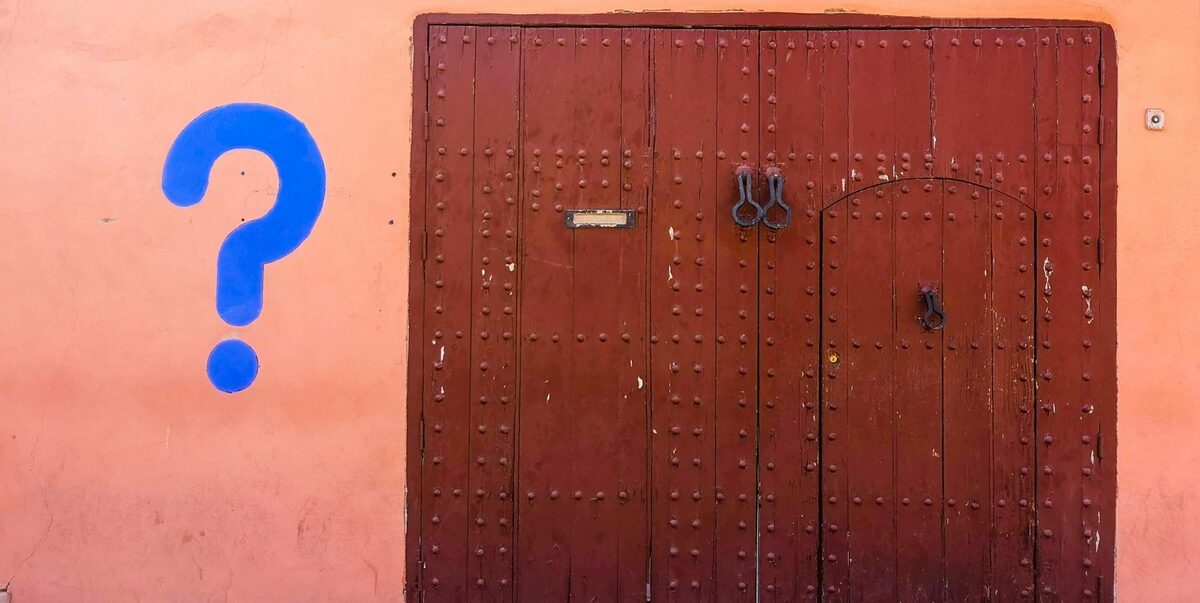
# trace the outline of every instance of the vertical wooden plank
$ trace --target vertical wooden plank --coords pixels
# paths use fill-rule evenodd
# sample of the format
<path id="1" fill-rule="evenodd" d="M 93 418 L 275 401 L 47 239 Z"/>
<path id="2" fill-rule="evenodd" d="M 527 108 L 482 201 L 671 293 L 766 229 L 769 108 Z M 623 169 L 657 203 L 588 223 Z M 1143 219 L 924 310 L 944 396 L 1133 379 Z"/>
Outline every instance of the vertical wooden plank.
<path id="1" fill-rule="evenodd" d="M 1058 29 L 1058 146 L 1055 159 L 1059 179 L 1053 207 L 1042 211 L 1038 244 L 1046 265 L 1046 311 L 1053 325 L 1047 332 L 1058 335 L 1069 346 L 1048 351 L 1043 365 L 1053 381 L 1055 422 L 1047 423 L 1043 438 L 1051 480 L 1058 488 L 1041 497 L 1061 508 L 1064 522 L 1058 534 L 1067 565 L 1063 567 L 1062 580 L 1050 597 L 1095 599 L 1098 592 L 1098 574 L 1092 570 L 1100 542 L 1113 534 L 1100 531 L 1096 502 L 1100 495 L 1095 439 L 1100 430 L 1096 402 L 1100 395 L 1093 353 L 1101 335 L 1091 299 L 1099 287 L 1095 241 L 1099 237 L 1098 170 L 1099 81 L 1095 70 L 1099 63 L 1099 31 L 1092 28 Z"/>
<path id="2" fill-rule="evenodd" d="M 815 159 L 821 167 L 824 207 L 829 205 L 855 189 L 849 188 L 850 168 L 845 158 L 849 155 L 850 140 L 850 31 L 827 32 L 824 38 L 822 48 L 825 52 L 822 58 L 822 85 L 827 107 L 822 124 L 823 136 L 823 151 Z"/>
<path id="3" fill-rule="evenodd" d="M 892 57 L 895 136 L 896 148 L 892 159 L 895 178 L 901 179 L 930 176 L 933 172 L 933 122 L 934 116 L 932 68 L 932 33 L 926 30 L 895 30 L 883 36 L 883 41 L 888 42 Z"/>
<path id="4" fill-rule="evenodd" d="M 425 358 L 425 252 L 428 148 L 426 144 L 428 129 L 426 118 L 429 103 L 428 92 L 429 27 L 425 17 L 418 17 L 414 24 L 413 41 L 413 88 L 414 92 L 412 125 L 413 139 L 410 170 L 409 266 L 407 356 L 408 377 L 406 408 L 406 445 L 405 538 L 405 591 L 407 600 L 419 600 L 424 553 L 421 539 L 424 525 L 423 448 L 423 424 L 427 362 Z"/>
<path id="5" fill-rule="evenodd" d="M 1098 77 L 1100 81 L 1100 123 L 1097 142 L 1100 146 L 1099 159 L 1099 184 L 1096 188 L 1099 206 L 1100 234 L 1096 241 L 1099 266 L 1100 289 L 1092 299 L 1100 332 L 1093 364 L 1100 375 L 1096 404 L 1099 415 L 1100 433 L 1095 437 L 1101 482 L 1099 531 L 1100 539 L 1096 571 L 1100 578 L 1098 599 L 1107 602 L 1115 601 L 1115 516 L 1117 477 L 1116 469 L 1117 433 L 1116 319 L 1117 291 L 1117 264 L 1116 260 L 1117 226 L 1116 207 L 1118 76 L 1115 35 L 1111 26 L 1103 26 L 1100 30 L 1101 53 Z"/>
<path id="6" fill-rule="evenodd" d="M 637 288 L 643 268 L 636 258 L 626 257 L 620 245 L 627 231 L 604 229 L 570 229 L 573 242 L 572 265 L 583 277 L 573 281 L 571 350 L 573 391 L 569 401 L 574 419 L 572 520 L 573 524 L 570 595 L 585 600 L 616 600 L 618 551 L 617 528 L 619 465 L 611 461 L 620 455 L 620 425 L 616 425 L 614 409 L 637 383 L 621 380 L 629 360 L 620 339 L 624 324 L 638 316 L 636 301 L 645 294 Z M 562 202 L 565 208 L 606 209 L 620 207 L 619 166 L 611 161 L 620 152 L 621 128 L 621 37 L 618 29 L 589 28 L 574 30 L 576 102 L 572 121 L 562 126 L 571 128 L 571 146 L 566 147 L 561 183 L 564 187 Z"/>
<path id="7" fill-rule="evenodd" d="M 981 87 L 987 94 L 980 100 L 986 114 L 983 124 L 986 129 L 985 158 L 989 165 L 985 172 L 990 187 L 1027 203 L 1033 203 L 1033 197 L 1036 144 L 1035 112 L 1036 98 L 1036 31 L 1032 29 L 996 29 L 983 31 L 980 62 L 989 80 L 1004 84 Z"/>
<path id="8" fill-rule="evenodd" d="M 847 261 L 848 285 L 846 294 L 852 296 L 847 318 L 850 322 L 850 347 L 880 344 L 875 350 L 882 353 L 875 362 L 854 355 L 851 366 L 853 391 L 847 403 L 851 423 L 845 434 L 827 434 L 850 439 L 851 452 L 846 467 L 850 474 L 850 487 L 844 504 L 849 507 L 850 554 L 850 599 L 855 600 L 891 599 L 895 597 L 897 549 L 895 529 L 895 509 L 881 505 L 867 506 L 862 503 L 882 498 L 895 500 L 895 435 L 894 431 L 895 401 L 891 395 L 895 382 L 895 361 L 903 344 L 895 338 L 893 320 L 895 301 L 893 230 L 894 201 L 890 187 L 876 187 L 863 201 L 863 206 L 883 208 L 884 217 L 879 220 L 864 221 L 853 217 L 854 197 L 847 208 L 851 218 L 849 237 L 854 260 Z M 827 471 L 834 472 L 839 467 L 827 466 Z M 855 147 L 852 124 L 852 152 Z M 837 244 L 830 237 L 826 244 Z"/>
<path id="9" fill-rule="evenodd" d="M 793 223 L 777 234 L 760 232 L 760 313 L 775 315 L 773 320 L 760 321 L 759 357 L 760 367 L 759 474 L 764 503 L 759 520 L 760 558 L 768 560 L 760 566 L 761 597 L 765 600 L 791 601 L 818 598 L 820 503 L 818 437 L 820 309 L 820 212 L 824 185 L 818 155 L 822 154 L 823 132 L 817 125 L 827 123 L 829 114 L 845 117 L 844 87 L 835 94 L 824 85 L 823 55 L 829 51 L 830 32 L 764 31 L 760 40 L 760 116 L 763 125 L 759 151 L 767 165 L 780 168 L 785 178 L 784 198 L 794 211 Z"/>
<path id="10" fill-rule="evenodd" d="M 432 27 L 430 38 L 430 120 L 429 147 L 427 208 L 429 237 L 429 262 L 426 269 L 426 290 L 429 296 L 426 319 L 428 377 L 424 417 L 426 450 L 423 460 L 423 516 L 422 557 L 424 563 L 422 584 L 426 601 L 461 601 L 467 599 L 468 538 L 467 533 L 468 511 L 470 412 L 472 305 L 472 246 L 463 242 L 472 240 L 473 143 L 475 54 L 473 45 L 474 27 Z"/>
<path id="11" fill-rule="evenodd" d="M 992 332 L 994 341 L 992 386 L 993 396 L 992 469 L 993 578 L 991 592 L 994 600 L 1029 600 L 1033 595 L 1034 523 L 1035 479 L 1029 469 L 1034 466 L 1034 357 L 1036 342 L 1034 337 L 1035 309 L 1034 256 L 1036 211 L 993 190 L 991 194 L 991 230 L 992 254 L 990 270 L 993 306 Z"/>
<path id="12" fill-rule="evenodd" d="M 649 29 L 626 29 L 621 32 L 621 155 L 612 159 L 620 167 L 619 176 L 610 179 L 621 184 L 620 207 L 636 210 L 637 227 L 620 233 L 620 261 L 623 270 L 637 270 L 638 277 L 622 285 L 625 289 L 620 298 L 621 338 L 628 363 L 619 363 L 622 373 L 618 380 L 625 392 L 617 401 L 618 447 L 616 458 L 619 480 L 617 493 L 619 504 L 616 531 L 618 541 L 617 600 L 627 603 L 644 603 L 649 582 L 649 510 L 650 492 L 648 460 L 650 393 L 648 355 L 648 252 L 651 161 L 651 101 L 650 94 Z"/>
<path id="13" fill-rule="evenodd" d="M 931 35 L 933 47 L 932 87 L 935 107 L 933 140 L 934 173 L 938 176 L 985 184 L 989 180 L 981 145 L 988 134 L 984 128 L 986 106 L 983 98 L 997 86 L 984 85 L 980 80 L 982 60 L 982 38 L 973 30 L 944 28 L 933 30 Z M 949 390 L 959 384 L 951 382 L 956 358 L 967 354 L 969 341 L 957 341 L 952 334 L 944 337 L 943 350 L 944 390 L 952 395 L 943 398 L 943 443 L 939 450 L 943 458 L 942 490 L 945 497 L 961 495 L 955 492 L 962 484 L 963 461 L 947 458 L 956 443 L 954 454 L 961 454 L 961 441 L 955 435 L 959 427 L 954 421 L 960 416 L 950 405 L 959 397 Z M 952 592 L 962 594 L 958 586 L 963 578 L 961 564 L 970 563 L 957 558 L 961 530 L 950 530 L 948 523 L 952 516 L 957 519 L 962 510 L 957 506 L 951 509 L 946 501 L 942 501 L 943 527 L 939 536 L 943 539 L 944 570 L 943 597 Z M 948 207 L 975 189 L 969 185 L 944 182 L 942 193 Z M 968 320 L 957 307 L 952 310 L 956 323 Z"/>
<path id="14" fill-rule="evenodd" d="M 933 34 L 933 83 L 936 114 L 934 121 L 934 171 L 937 176 L 959 179 L 976 184 L 988 185 L 990 178 L 990 161 L 984 155 L 982 146 L 988 139 L 988 95 L 998 86 L 985 84 L 980 78 L 983 68 L 983 30 L 961 29 L 934 29 Z"/>
<path id="15" fill-rule="evenodd" d="M 1046 431 L 1055 429 L 1054 405 L 1049 397 L 1053 392 L 1043 380 L 1043 371 L 1054 364 L 1046 346 L 1051 343 L 1048 316 L 1047 299 L 1044 294 L 1045 276 L 1044 256 L 1035 238 L 1034 244 L 1037 252 L 1032 269 L 1037 277 L 1035 289 L 1035 337 L 1037 341 L 1035 356 L 1035 461 L 1030 470 L 1035 474 L 1036 499 L 1030 503 L 1035 507 L 1035 600 L 1051 600 L 1061 582 L 1059 574 L 1063 552 L 1058 545 L 1062 540 L 1062 519 L 1060 508 L 1044 505 L 1043 501 L 1056 492 L 1050 476 L 1044 472 L 1044 465 L 1049 459 L 1042 440 Z M 1059 134 L 1058 124 L 1059 94 L 1058 81 L 1058 29 L 1041 27 L 1037 31 L 1037 154 L 1035 208 L 1040 223 L 1046 210 L 1053 217 L 1054 198 L 1059 182 L 1056 157 Z M 1038 236 L 1047 224 L 1041 223 L 1035 232 Z M 1056 530 L 1060 539 L 1054 542 Z"/>
<path id="16" fill-rule="evenodd" d="M 894 326 L 898 345 L 893 376 L 895 497 L 885 503 L 896 515 L 896 596 L 903 601 L 938 600 L 943 577 L 942 540 L 942 460 L 943 456 L 941 399 L 943 350 L 941 332 L 926 332 L 916 312 L 925 312 L 919 292 L 921 282 L 942 285 L 942 187 L 939 181 L 910 180 L 932 174 L 933 120 L 931 57 L 932 38 L 928 30 L 900 30 L 884 34 L 875 42 L 891 73 L 895 150 L 889 155 L 884 149 L 873 157 L 852 157 L 856 164 L 876 166 L 874 172 L 861 168 L 875 179 L 900 179 L 887 193 L 893 196 L 895 235 L 895 287 Z"/>
<path id="17" fill-rule="evenodd" d="M 850 400 L 858 365 L 882 360 L 882 352 L 871 346 L 864 355 L 856 348 L 851 356 L 848 331 L 852 297 L 848 295 L 850 280 L 845 266 L 854 256 L 855 248 L 847 244 L 836 246 L 824 244 L 831 238 L 849 242 L 850 219 L 843 202 L 829 205 L 822 213 L 822 267 L 821 290 L 823 377 L 822 381 L 821 450 L 822 542 L 822 563 L 821 578 L 825 591 L 823 599 L 833 601 L 850 600 L 850 573 L 849 506 L 845 503 L 851 486 L 849 462 L 854 439 L 844 437 L 850 427 Z M 875 201 L 871 213 L 880 212 L 890 215 L 890 209 Z"/>
<path id="18" fill-rule="evenodd" d="M 574 363 L 579 361 L 568 349 L 575 344 L 573 318 L 574 271 L 571 232 L 562 226 L 565 191 L 566 151 L 574 141 L 572 125 L 576 109 L 575 30 L 567 28 L 529 28 L 523 31 L 522 142 L 523 171 L 521 182 L 525 204 L 521 213 L 522 251 L 516 269 L 522 294 L 520 312 L 524 339 L 520 369 L 521 408 L 519 413 L 518 516 L 517 600 L 566 600 L 570 589 L 574 475 L 575 431 L 572 400 Z"/>
<path id="19" fill-rule="evenodd" d="M 514 420 L 517 397 L 517 339 L 515 278 L 508 268 L 517 258 L 518 198 L 518 172 L 520 31 L 510 27 L 479 27 L 473 42 L 476 63 L 474 144 L 469 154 L 474 162 L 474 175 L 470 277 L 476 284 L 472 289 L 474 318 L 471 333 L 471 359 L 470 432 L 469 545 L 468 585 L 472 602 L 511 599 L 513 529 L 512 484 Z M 445 238 L 445 228 L 435 232 L 435 237 Z"/>
<path id="20" fill-rule="evenodd" d="M 650 271 L 653 513 L 652 518 L 652 596 L 655 600 L 696 601 L 712 599 L 713 539 L 714 440 L 713 435 L 715 349 L 711 343 L 715 336 L 716 228 L 721 212 L 717 212 L 716 157 L 715 127 L 703 127 L 716 122 L 716 31 L 656 30 L 651 33 L 656 126 L 652 196 L 657 207 L 651 217 L 651 267 Z"/>
<path id="21" fill-rule="evenodd" d="M 723 601 L 755 601 L 758 562 L 770 564 L 774 559 L 757 556 L 757 520 L 759 503 L 768 508 L 774 501 L 758 501 L 757 488 L 758 353 L 758 301 L 759 241 L 755 231 L 736 225 L 729 212 L 738 197 L 734 174 L 739 166 L 759 167 L 758 81 L 759 33 L 753 30 L 716 31 L 716 138 L 715 189 L 717 193 L 710 220 L 715 225 L 715 279 L 713 290 L 716 318 L 716 360 L 711 369 L 715 376 L 715 394 L 711 406 L 714 444 L 715 500 L 702 490 L 704 503 L 714 505 L 711 588 L 701 596 Z M 691 346 L 711 347 L 712 333 L 694 333 Z M 693 427 L 689 438 L 702 437 Z"/>
<path id="22" fill-rule="evenodd" d="M 1080 423 L 1070 438 L 1076 449 L 1075 456 L 1082 484 L 1079 498 L 1075 502 L 1082 512 L 1082 528 L 1080 537 L 1084 542 L 1083 558 L 1079 561 L 1082 585 L 1079 592 L 1087 601 L 1104 598 L 1102 546 L 1116 537 L 1115 524 L 1103 525 L 1102 502 L 1107 498 L 1097 440 L 1100 436 L 1108 391 L 1106 374 L 1110 369 L 1105 360 L 1104 319 L 1098 319 L 1098 304 L 1102 289 L 1097 240 L 1102 237 L 1099 192 L 1101 188 L 1101 154 L 1099 132 L 1101 121 L 1101 93 L 1097 71 L 1102 54 L 1099 28 L 1075 28 L 1075 50 L 1080 56 L 1080 119 L 1078 160 L 1072 164 L 1078 172 L 1077 188 L 1066 190 L 1067 216 L 1079 216 L 1074 236 L 1059 242 L 1075 245 L 1081 257 L 1078 294 L 1073 312 L 1081 319 L 1081 369 L 1079 376 L 1081 392 Z"/>
<path id="23" fill-rule="evenodd" d="M 849 542 L 847 529 L 833 530 L 831 526 L 846 527 L 849 518 L 845 503 L 838 507 L 837 500 L 846 501 L 849 471 L 831 472 L 825 469 L 831 465 L 845 466 L 849 455 L 845 440 L 837 441 L 836 434 L 846 432 L 848 416 L 845 404 L 849 394 L 847 377 L 839 379 L 846 365 L 844 359 L 830 363 L 834 351 L 842 358 L 848 339 L 845 320 L 839 322 L 834 317 L 846 315 L 846 298 L 826 295 L 831 288 L 845 290 L 846 278 L 839 268 L 848 258 L 844 247 L 835 250 L 824 245 L 824 240 L 831 235 L 846 237 L 850 218 L 833 203 L 845 195 L 849 174 L 846 159 L 849 147 L 849 31 L 837 31 L 829 34 L 822 45 L 823 92 L 830 108 L 822 122 L 823 145 L 815 151 L 805 153 L 805 159 L 820 166 L 822 201 L 820 244 L 821 248 L 821 348 L 822 364 L 819 442 L 821 446 L 816 468 L 820 479 L 821 523 L 819 528 L 821 552 L 820 580 L 827 600 L 844 600 L 848 594 Z"/>
<path id="24" fill-rule="evenodd" d="M 897 570 L 897 599 L 903 601 L 940 601 L 944 596 L 942 472 L 947 450 L 943 442 L 943 364 L 945 355 L 942 331 L 927 330 L 920 320 L 927 309 L 920 292 L 922 285 L 932 285 L 943 300 L 948 298 L 949 274 L 943 277 L 943 182 L 935 180 L 912 180 L 893 186 L 896 257 L 895 268 L 896 303 L 893 316 L 897 346 L 893 380 L 894 385 L 896 446 L 895 457 L 897 476 L 896 492 Z M 968 319 L 955 315 L 955 321 Z"/>
<path id="25" fill-rule="evenodd" d="M 1058 582 L 1050 593 L 1043 589 L 1044 600 L 1065 601 L 1082 599 L 1082 591 L 1087 588 L 1082 561 L 1087 552 L 1084 513 L 1080 506 L 1084 481 L 1080 476 L 1081 466 L 1086 472 L 1090 448 L 1080 446 L 1079 433 L 1087 419 L 1084 383 L 1080 381 L 1085 368 L 1081 343 L 1085 340 L 1080 287 L 1085 286 L 1083 270 L 1090 260 L 1077 243 L 1083 231 L 1081 199 L 1082 173 L 1078 166 L 1082 151 L 1082 127 L 1086 124 L 1082 99 L 1084 62 L 1077 29 L 1059 29 L 1058 51 L 1058 143 L 1053 162 L 1057 167 L 1059 183 L 1049 206 L 1042 211 L 1038 247 L 1040 254 L 1044 308 L 1044 339 L 1052 344 L 1041 365 L 1044 389 L 1043 397 L 1050 405 L 1049 416 L 1040 435 L 1045 458 L 1041 465 L 1048 486 L 1041 496 L 1043 508 L 1056 507 L 1060 525 L 1042 525 L 1048 550 L 1059 552 Z"/>
<path id="26" fill-rule="evenodd" d="M 945 195 L 943 275 L 942 295 L 949 318 L 943 335 L 945 342 L 943 398 L 943 418 L 945 425 L 943 460 L 945 508 L 945 532 L 944 537 L 946 572 L 945 599 L 950 600 L 980 600 L 990 591 L 991 561 L 991 523 L 992 409 L 993 313 L 991 291 L 990 199 L 987 189 L 949 182 Z"/>
<path id="27" fill-rule="evenodd" d="M 613 410 L 625 387 L 618 380 L 620 351 L 611 344 L 609 334 L 620 328 L 621 293 L 630 279 L 636 282 L 636 266 L 631 274 L 620 261 L 614 267 L 610 260 L 619 254 L 619 234 L 614 231 L 587 229 L 572 231 L 572 266 L 586 277 L 573 280 L 572 384 L 571 411 L 574 415 L 572 509 L 572 555 L 569 593 L 588 599 L 615 599 L 616 575 L 615 500 L 607 486 L 619 480 L 613 460 L 618 453 L 617 430 L 613 424 Z M 619 206 L 619 191 L 611 187 L 611 154 L 618 150 L 620 133 L 620 46 L 612 46 L 613 30 L 579 29 L 574 31 L 575 63 L 571 68 L 577 76 L 573 86 L 581 96 L 571 127 L 571 145 L 566 150 L 561 184 L 566 188 L 562 198 L 564 208 L 600 209 Z"/>
<path id="28" fill-rule="evenodd" d="M 892 187 L 881 185 L 854 195 L 842 204 L 850 222 L 844 242 L 836 234 L 824 237 L 826 250 L 846 246 L 845 290 L 826 289 L 827 296 L 847 295 L 848 347 L 841 352 L 847 356 L 851 390 L 845 405 L 849 417 L 846 432 L 825 434 L 828 439 L 843 438 L 850 453 L 844 465 L 826 464 L 826 473 L 849 472 L 849 488 L 845 499 L 833 503 L 849 507 L 848 523 L 838 528 L 849 530 L 849 600 L 890 600 L 896 597 L 896 508 L 885 503 L 895 498 L 893 370 L 897 355 L 908 352 L 897 347 L 892 319 L 895 300 L 894 279 L 895 261 Z M 896 178 L 894 61 L 893 31 L 851 31 L 852 46 L 849 53 L 849 145 L 852 174 L 871 157 L 882 171 L 875 183 Z M 884 505 L 870 503 L 879 498 L 886 500 Z"/>
<path id="29" fill-rule="evenodd" d="M 998 598 L 1014 598 L 1031 589 L 1032 546 L 1030 502 L 1035 499 L 1028 468 L 1033 466 L 1031 399 L 1032 368 L 1026 365 L 1031 361 L 1032 313 L 1032 273 L 1013 269 L 1032 262 L 1034 212 L 1024 203 L 1035 203 L 1037 154 L 1036 145 L 1037 34 L 1033 29 L 986 30 L 980 60 L 990 79 L 1011 84 L 989 87 L 984 103 L 988 115 L 985 154 L 990 164 L 991 208 L 993 263 L 991 273 L 995 322 L 993 328 L 992 497 L 991 515 L 993 527 L 991 593 Z M 1023 236 L 1027 244 L 1018 243 Z"/>

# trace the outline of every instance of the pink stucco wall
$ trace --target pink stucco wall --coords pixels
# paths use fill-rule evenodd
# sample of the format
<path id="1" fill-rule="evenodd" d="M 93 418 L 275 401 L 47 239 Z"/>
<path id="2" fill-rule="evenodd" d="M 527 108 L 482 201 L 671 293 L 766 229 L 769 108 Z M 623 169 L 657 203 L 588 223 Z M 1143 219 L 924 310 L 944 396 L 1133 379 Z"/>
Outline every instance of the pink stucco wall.
<path id="1" fill-rule="evenodd" d="M 0 0 L 0 461 L 0 587 L 9 582 L 14 601 L 393 601 L 401 598 L 404 562 L 405 380 L 411 25 L 419 12 L 504 12 L 513 5 L 483 0 L 325 2 L 317 0 L 221 0 L 186 2 Z M 930 2 L 875 0 L 834 5 L 809 1 L 631 0 L 622 3 L 533 0 L 519 4 L 524 12 L 727 9 L 816 12 L 832 9 L 919 16 L 1080 18 L 1112 23 L 1119 46 L 1119 422 L 1118 593 L 1123 602 L 1194 601 L 1200 580 L 1200 373 L 1200 281 L 1191 274 L 1200 259 L 1200 205 L 1192 192 L 1200 128 L 1200 6 L 1195 0 L 965 0 Z M 174 136 L 199 111 L 234 101 L 269 102 L 301 117 L 320 144 L 328 170 L 327 204 L 313 235 L 294 254 L 268 268 L 265 313 L 249 328 L 232 329 L 213 310 L 216 249 L 240 219 L 259 217 L 272 203 L 277 185 L 270 161 L 252 152 L 235 152 L 219 161 L 205 202 L 186 210 L 165 202 L 160 187 L 162 160 Z M 235 332 L 256 346 L 264 367 L 254 387 L 233 397 L 213 390 L 202 369 L 211 344 Z M 1168 109 L 1168 129 L 1151 133 L 1142 127 L 1142 111 L 1150 106 Z"/>

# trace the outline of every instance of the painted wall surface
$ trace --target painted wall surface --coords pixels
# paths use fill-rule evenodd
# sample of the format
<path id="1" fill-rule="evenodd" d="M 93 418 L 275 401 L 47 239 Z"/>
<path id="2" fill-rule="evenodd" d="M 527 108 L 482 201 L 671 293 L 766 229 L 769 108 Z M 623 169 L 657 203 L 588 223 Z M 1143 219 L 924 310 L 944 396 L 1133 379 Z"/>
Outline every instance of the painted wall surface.
<path id="1" fill-rule="evenodd" d="M 188 2 L 0 0 L 0 585 L 9 584 L 15 603 L 58 601 L 397 601 L 403 594 L 405 359 L 412 22 L 420 12 L 505 12 L 513 5 L 485 0 L 323 2 L 318 0 L 212 0 Z M 760 10 L 815 13 L 830 9 L 915 16 L 1078 18 L 1112 23 L 1119 45 L 1119 418 L 1118 593 L 1123 602 L 1194 601 L 1200 577 L 1200 292 L 1200 207 L 1193 192 L 1200 120 L 1200 3 L 1195 0 L 953 0 L 867 0 L 835 5 L 811 0 L 634 0 L 589 2 L 527 0 L 519 9 L 540 13 L 625 10 Z M 232 228 L 263 215 L 273 204 L 279 186 L 271 160 L 253 151 L 234 151 L 217 160 L 204 202 L 186 209 L 167 202 L 160 183 L 170 144 L 189 121 L 207 109 L 233 102 L 272 103 L 302 120 L 321 148 L 327 175 L 325 206 L 309 238 L 285 259 L 267 267 L 263 315 L 247 327 L 230 327 L 214 309 L 217 252 Z M 234 335 L 252 344 L 263 364 L 254 386 L 233 396 L 211 386 L 203 368 L 212 345 Z M 1141 114 L 1147 106 L 1167 109 L 1166 131 L 1145 131 Z"/>

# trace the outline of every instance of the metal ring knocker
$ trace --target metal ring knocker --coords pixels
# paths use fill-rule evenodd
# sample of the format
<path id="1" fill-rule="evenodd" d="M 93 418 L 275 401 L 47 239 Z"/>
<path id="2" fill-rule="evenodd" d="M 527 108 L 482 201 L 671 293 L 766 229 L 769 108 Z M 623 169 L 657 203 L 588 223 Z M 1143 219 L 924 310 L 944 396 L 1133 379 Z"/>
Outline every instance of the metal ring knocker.
<path id="1" fill-rule="evenodd" d="M 779 168 L 773 167 L 766 170 L 766 174 L 769 192 L 769 202 L 764 206 L 762 223 L 772 230 L 779 230 L 789 225 L 793 218 L 793 211 L 783 200 L 783 188 L 784 180 Z M 770 209 L 777 206 L 785 212 L 785 216 L 782 222 L 775 222 L 767 215 Z"/>
<path id="2" fill-rule="evenodd" d="M 739 201 L 732 207 L 732 216 L 735 223 L 743 227 L 752 227 L 762 220 L 765 213 L 764 208 L 753 200 L 752 193 L 753 180 L 752 169 L 747 166 L 741 166 L 734 172 L 739 191 Z M 753 208 L 755 213 L 753 218 L 745 219 L 741 216 L 742 210 L 747 203 Z"/>
<path id="3" fill-rule="evenodd" d="M 920 292 L 928 309 L 920 320 L 927 330 L 939 330 L 944 328 L 946 321 L 946 314 L 938 298 L 936 291 L 932 285 L 922 285 Z M 936 315 L 936 321 L 933 319 Z"/>

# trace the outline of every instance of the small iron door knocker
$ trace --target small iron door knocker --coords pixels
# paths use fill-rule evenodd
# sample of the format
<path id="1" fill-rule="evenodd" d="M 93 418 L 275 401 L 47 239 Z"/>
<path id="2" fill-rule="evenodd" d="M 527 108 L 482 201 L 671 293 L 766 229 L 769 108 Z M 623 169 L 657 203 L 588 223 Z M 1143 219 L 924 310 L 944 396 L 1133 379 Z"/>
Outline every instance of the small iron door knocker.
<path id="1" fill-rule="evenodd" d="M 739 166 L 735 172 L 735 180 L 738 186 L 739 194 L 739 201 L 732 207 L 732 216 L 735 223 L 743 227 L 752 227 L 762 220 L 765 212 L 763 207 L 754 201 L 752 194 L 753 182 L 753 169 L 748 166 Z M 748 204 L 753 208 L 754 214 L 752 218 L 743 217 L 743 208 Z"/>
<path id="2" fill-rule="evenodd" d="M 924 300 L 927 309 L 921 320 L 924 327 L 929 330 L 939 330 L 944 328 L 946 320 L 946 314 L 943 308 L 933 285 L 927 284 L 921 287 L 920 293 Z"/>
<path id="3" fill-rule="evenodd" d="M 769 202 L 764 206 L 762 222 L 769 228 L 773 230 L 780 230 L 789 225 L 793 218 L 792 209 L 783 200 L 783 191 L 784 179 L 780 170 L 776 167 L 766 168 L 765 174 L 767 179 L 769 194 Z M 778 207 L 785 212 L 783 220 L 779 222 L 773 221 L 768 214 L 773 207 Z"/>

